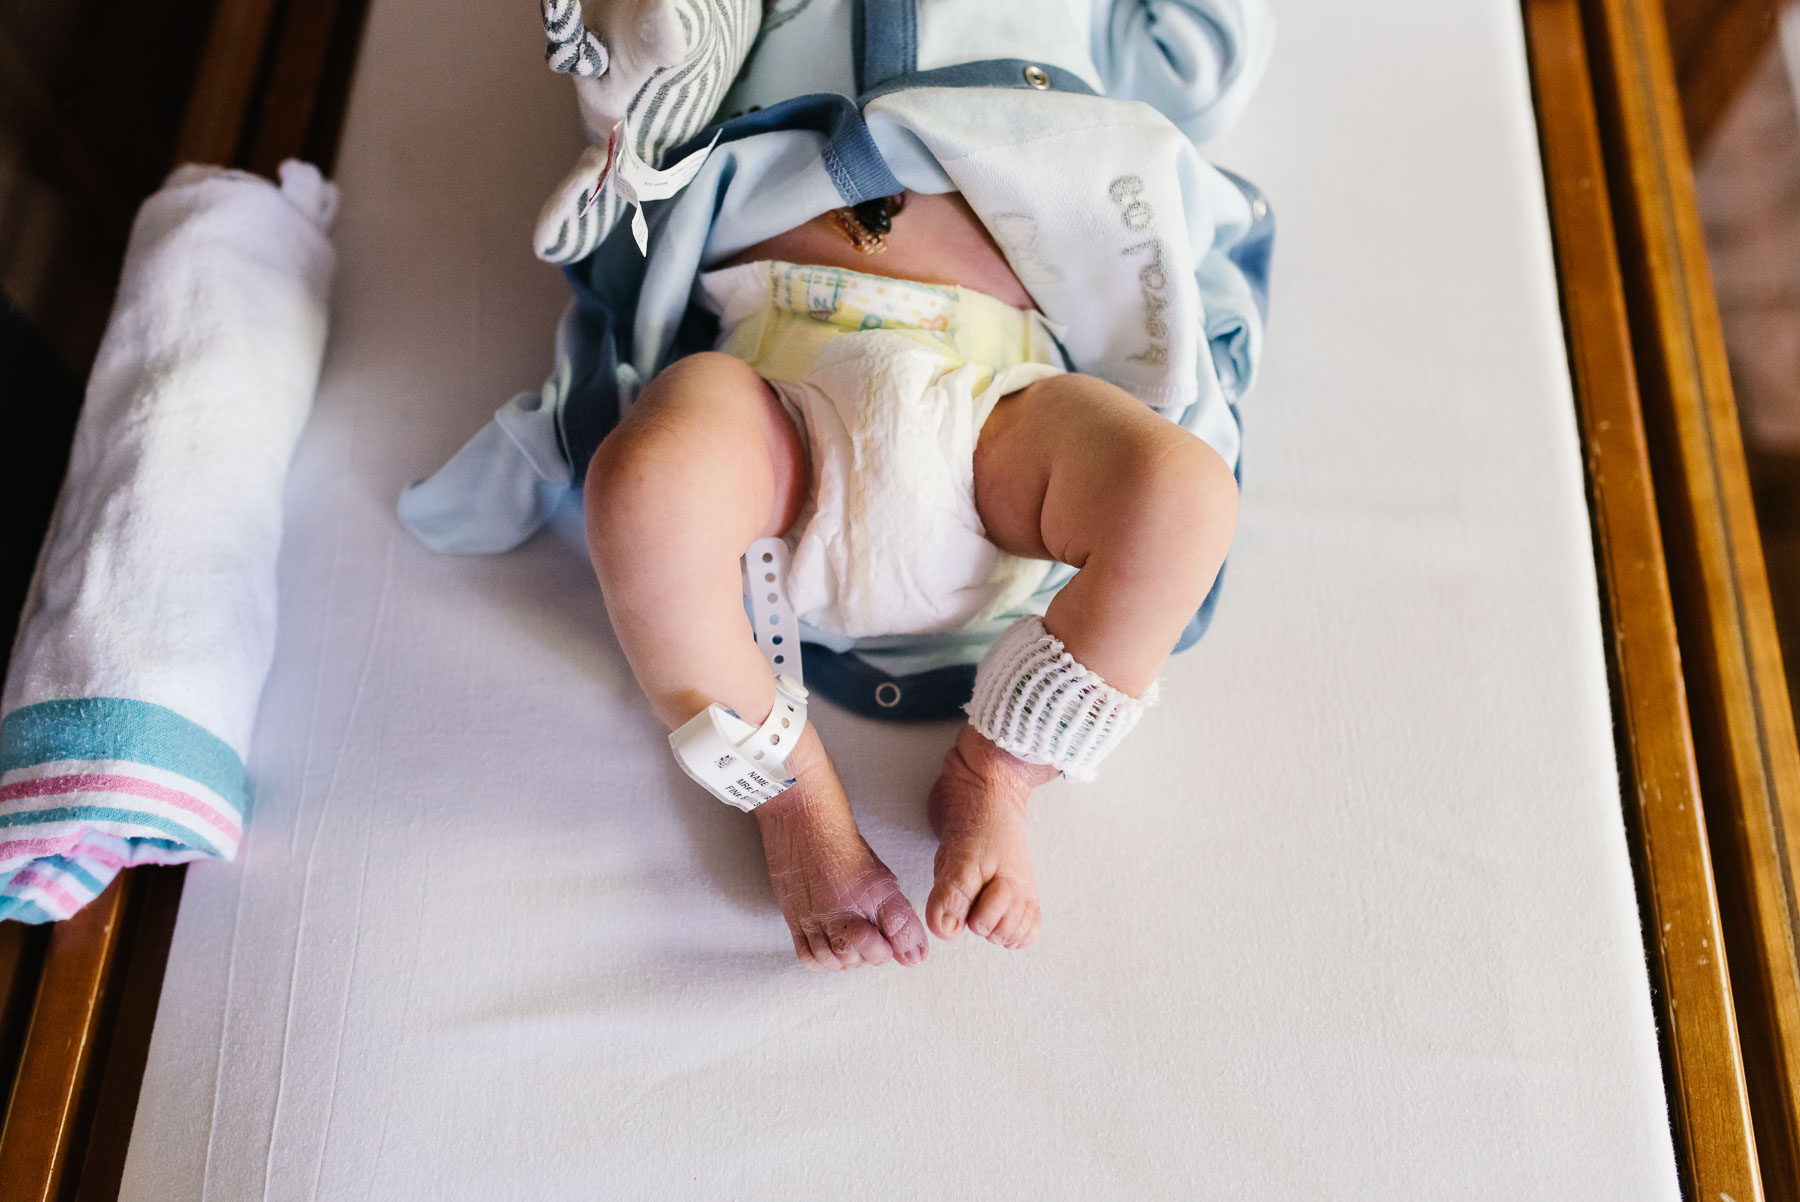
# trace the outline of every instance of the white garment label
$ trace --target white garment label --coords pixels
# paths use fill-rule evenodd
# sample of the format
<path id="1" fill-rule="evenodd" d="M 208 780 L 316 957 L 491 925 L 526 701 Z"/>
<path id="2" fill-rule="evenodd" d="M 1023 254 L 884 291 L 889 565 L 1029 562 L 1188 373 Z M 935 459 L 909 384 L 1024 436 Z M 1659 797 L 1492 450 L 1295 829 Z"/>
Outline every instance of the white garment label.
<path id="1" fill-rule="evenodd" d="M 675 196 L 693 179 L 717 142 L 717 133 L 712 142 L 665 169 L 656 169 L 638 155 L 630 131 L 622 120 L 615 124 L 609 136 L 609 156 L 607 166 L 588 203 L 593 204 L 606 184 L 610 183 L 625 201 L 633 206 L 632 231 L 642 254 L 647 254 L 647 223 L 643 213 L 644 203 Z"/>
<path id="2" fill-rule="evenodd" d="M 669 735 L 672 751 L 688 776 L 719 799 L 746 812 L 784 792 L 795 780 L 786 773 L 786 759 L 805 728 L 807 690 L 790 678 L 777 675 L 775 704 L 762 726 L 756 728 L 716 702 Z"/>

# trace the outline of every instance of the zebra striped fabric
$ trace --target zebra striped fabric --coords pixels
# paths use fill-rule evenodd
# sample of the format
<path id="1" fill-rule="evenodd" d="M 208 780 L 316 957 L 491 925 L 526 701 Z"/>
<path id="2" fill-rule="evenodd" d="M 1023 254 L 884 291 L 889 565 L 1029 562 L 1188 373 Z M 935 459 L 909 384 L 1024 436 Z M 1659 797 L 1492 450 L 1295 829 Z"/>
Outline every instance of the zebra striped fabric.
<path id="1" fill-rule="evenodd" d="M 606 48 L 584 24 L 580 0 L 542 0 L 542 18 L 549 44 L 546 50 L 546 58 L 553 71 L 589 78 L 597 77 L 605 73 L 610 62 Z"/>
<path id="2" fill-rule="evenodd" d="M 547 57 L 552 69 L 574 77 L 590 122 L 601 135 L 620 119 L 619 136 L 630 138 L 639 158 L 659 168 L 668 150 L 685 142 L 709 124 L 752 47 L 762 16 L 762 0 L 618 0 L 606 9 L 603 31 L 614 43 L 611 49 L 585 24 L 581 0 L 542 0 L 543 23 L 549 42 Z M 584 259 L 604 239 L 627 207 L 610 185 L 594 196 L 605 174 L 607 159 L 589 150 L 553 194 L 540 216 L 533 247 L 540 259 L 561 265 Z M 627 65 L 642 61 L 644 45 L 659 42 L 685 48 L 676 61 L 649 63 L 623 78 Z M 619 40 L 630 35 L 642 41 L 628 47 Z M 645 9 L 658 9 L 646 24 Z"/>

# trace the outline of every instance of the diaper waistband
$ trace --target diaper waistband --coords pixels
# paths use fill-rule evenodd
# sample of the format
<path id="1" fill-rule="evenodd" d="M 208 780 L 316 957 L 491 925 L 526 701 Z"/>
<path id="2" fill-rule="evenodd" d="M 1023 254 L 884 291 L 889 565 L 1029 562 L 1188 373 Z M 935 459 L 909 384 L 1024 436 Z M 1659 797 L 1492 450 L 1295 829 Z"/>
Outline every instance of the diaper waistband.
<path id="1" fill-rule="evenodd" d="M 1062 357 L 1045 319 L 1038 312 L 1021 310 L 984 293 L 956 285 L 938 285 L 874 275 L 837 267 L 761 261 L 702 274 L 699 281 L 702 298 L 728 333 L 761 310 L 796 317 L 844 334 L 872 330 L 900 330 L 922 335 L 962 361 L 1000 368 L 1030 362 L 1062 365 Z"/>

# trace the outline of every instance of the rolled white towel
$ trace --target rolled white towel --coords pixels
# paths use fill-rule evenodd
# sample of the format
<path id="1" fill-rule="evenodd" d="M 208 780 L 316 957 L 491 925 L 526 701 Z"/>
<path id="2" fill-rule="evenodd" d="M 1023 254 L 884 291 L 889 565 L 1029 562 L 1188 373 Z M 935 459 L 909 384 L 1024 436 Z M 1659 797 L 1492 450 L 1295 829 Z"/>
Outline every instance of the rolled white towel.
<path id="1" fill-rule="evenodd" d="M 25 608 L 0 704 L 0 917 L 39 922 L 66 917 L 98 893 L 123 866 L 235 856 L 249 800 L 243 763 L 275 640 L 276 566 L 286 469 L 313 400 L 323 355 L 334 253 L 327 236 L 337 192 L 311 164 L 283 163 L 279 186 L 247 173 L 195 166 L 181 167 L 143 206 L 134 223 L 115 305 L 88 385 L 65 482 Z"/>

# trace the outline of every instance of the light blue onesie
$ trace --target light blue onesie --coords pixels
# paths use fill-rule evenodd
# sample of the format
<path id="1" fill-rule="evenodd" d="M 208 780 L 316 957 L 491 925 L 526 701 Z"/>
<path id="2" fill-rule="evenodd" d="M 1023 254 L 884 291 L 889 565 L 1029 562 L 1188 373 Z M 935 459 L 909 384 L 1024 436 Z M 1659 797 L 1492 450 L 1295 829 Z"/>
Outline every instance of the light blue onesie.
<path id="1" fill-rule="evenodd" d="M 752 56 L 724 103 L 726 118 L 666 160 L 719 140 L 685 191 L 645 206 L 651 235 L 646 256 L 622 227 L 568 272 L 576 296 L 558 331 L 556 369 L 540 391 L 517 397 L 443 469 L 402 496 L 401 520 L 432 548 L 460 552 L 502 551 L 526 539 L 580 480 L 592 453 L 646 380 L 677 357 L 713 346 L 717 324 L 693 299 L 698 275 L 742 250 L 834 208 L 900 192 L 960 192 L 991 233 L 1038 308 L 1058 332 L 1067 366 L 1118 385 L 1207 441 L 1236 467 L 1241 444 L 1236 404 L 1250 387 L 1260 355 L 1274 219 L 1260 191 L 1203 159 L 1194 143 L 1220 131 L 1244 105 L 1269 55 L 1274 25 L 1261 0 L 787 0 L 772 7 Z M 1042 612 L 1073 570 L 1058 570 L 1016 611 L 954 635 L 844 638 L 803 627 L 808 683 L 858 713 L 897 718 L 951 717 L 970 694 L 975 664 L 996 634 L 1022 615 Z M 1176 649 L 1203 634 L 1218 593 L 1217 585 Z"/>

